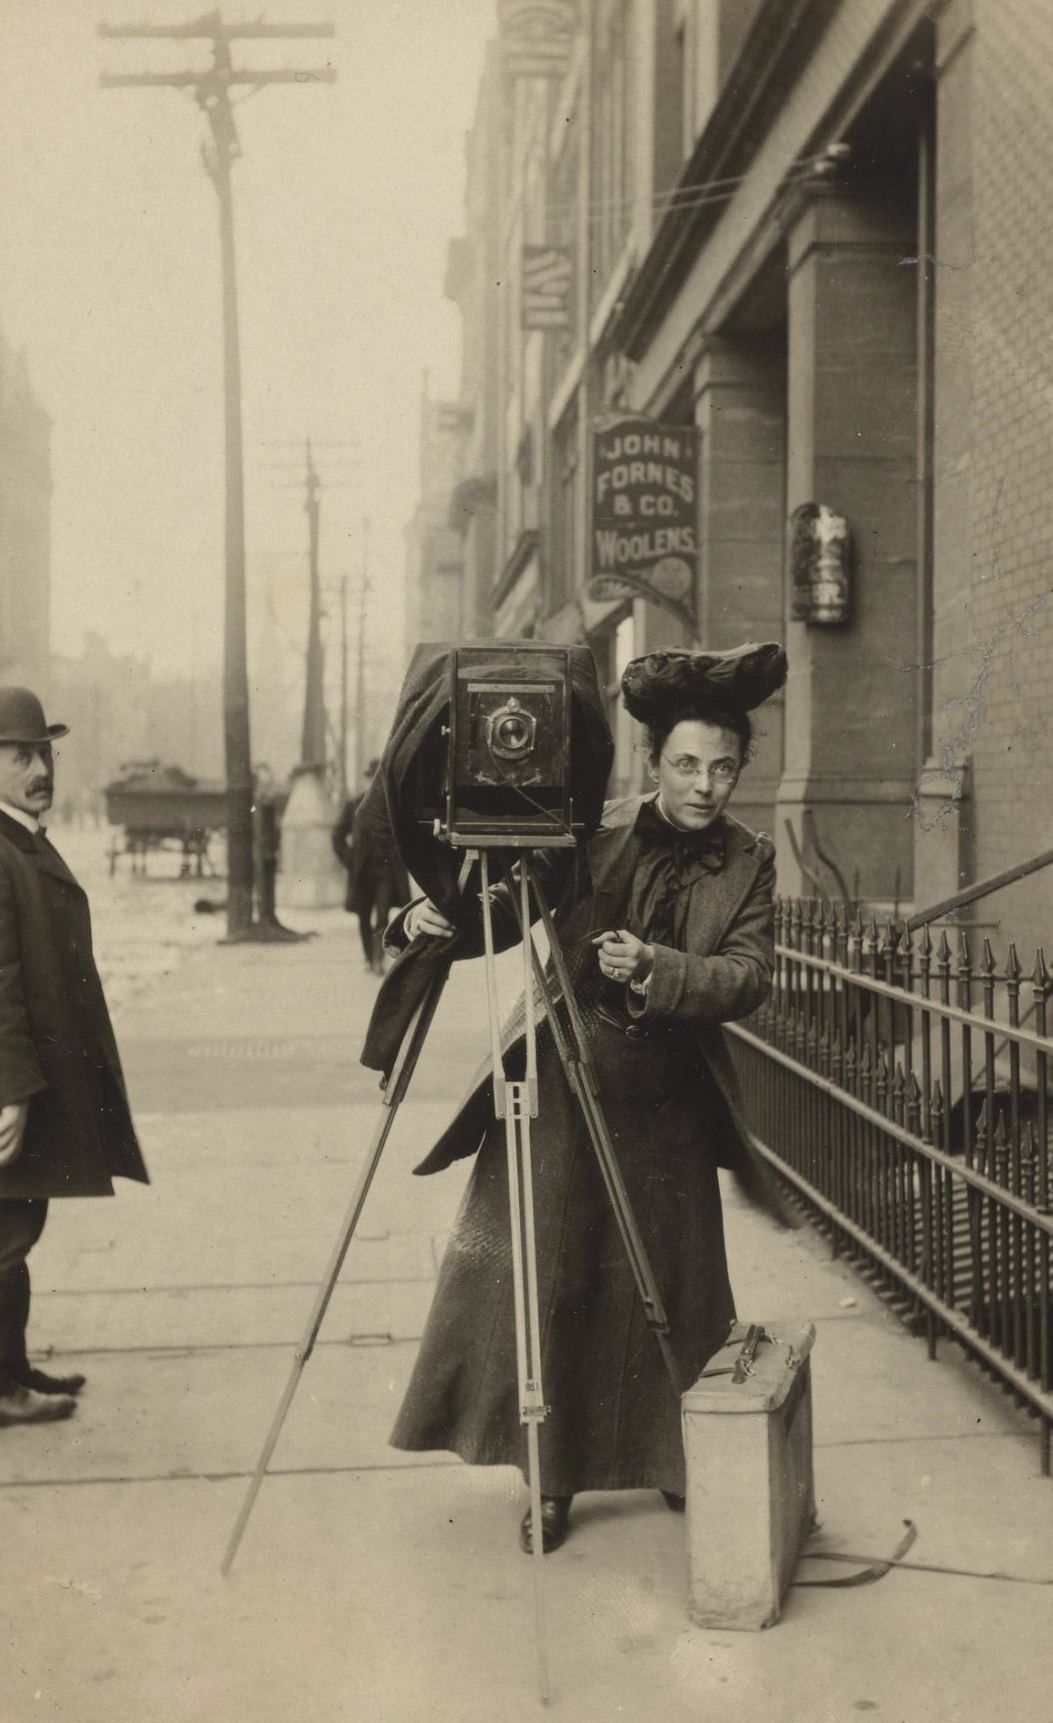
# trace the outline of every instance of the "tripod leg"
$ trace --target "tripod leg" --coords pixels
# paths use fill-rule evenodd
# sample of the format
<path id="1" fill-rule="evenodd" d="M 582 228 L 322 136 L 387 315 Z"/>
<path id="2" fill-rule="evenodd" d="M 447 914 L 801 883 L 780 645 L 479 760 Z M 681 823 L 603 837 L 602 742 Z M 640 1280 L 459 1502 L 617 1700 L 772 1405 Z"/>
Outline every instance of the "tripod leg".
<path id="1" fill-rule="evenodd" d="M 571 1091 L 576 1095 L 603 1179 L 648 1325 L 654 1332 L 676 1400 L 684 1390 L 669 1338 L 670 1325 L 628 1195 L 620 1165 L 611 1140 L 588 1047 L 587 1037 L 560 942 L 541 886 L 524 855 L 521 868 L 539 908 L 559 989 L 566 1008 L 570 1039 L 563 1032 L 549 980 L 537 954 L 529 928 L 529 912 L 522 914 L 524 937 L 533 955 L 534 972 L 539 984 L 555 1042 Z"/>
<path id="2" fill-rule="evenodd" d="M 311 1355 L 384 1148 L 418 1060 L 449 971 L 444 969 L 436 976 L 403 1043 L 403 1047 L 386 1088 L 381 1113 L 339 1235 L 335 1243 L 289 1375 L 232 1532 L 221 1565 L 222 1575 L 228 1576 L 306 1363 Z"/>
<path id="3" fill-rule="evenodd" d="M 538 1689 L 542 1703 L 547 1705 L 550 1695 L 542 1578 L 544 1553 L 541 1501 L 539 1427 L 546 1415 L 541 1376 L 541 1346 L 531 1148 L 530 1121 L 538 1111 L 536 1028 L 533 1011 L 532 942 L 523 942 L 526 1013 L 526 1069 L 524 1082 L 508 1081 L 504 1078 L 497 1014 L 496 976 L 490 903 L 488 857 L 483 850 L 481 860 L 484 943 L 494 1069 L 495 1112 L 505 1123 L 516 1346 L 521 1421 L 526 1427 L 532 1535 L 532 1559 Z M 529 912 L 528 884 L 525 870 L 520 880 L 520 919 Z"/>
<path id="4" fill-rule="evenodd" d="M 539 1692 L 543 1703 L 549 1702 L 549 1681 L 542 1581 L 544 1552 L 539 1441 L 539 1427 L 546 1415 L 541 1379 L 540 1333 L 534 1229 L 530 1131 L 525 1085 L 508 1083 L 505 1115 L 518 1373 L 520 1396 L 520 1417 L 526 1428 L 532 1535 L 531 1539 L 536 1633 L 535 1638 Z"/>

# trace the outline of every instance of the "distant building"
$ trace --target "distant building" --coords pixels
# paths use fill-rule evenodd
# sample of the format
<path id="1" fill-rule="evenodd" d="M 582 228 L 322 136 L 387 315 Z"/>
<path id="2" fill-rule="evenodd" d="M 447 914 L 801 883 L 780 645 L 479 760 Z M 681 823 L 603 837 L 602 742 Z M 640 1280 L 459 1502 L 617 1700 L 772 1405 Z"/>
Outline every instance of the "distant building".
<path id="1" fill-rule="evenodd" d="M 458 406 L 464 417 L 460 480 L 449 499 L 447 522 L 459 534 L 462 546 L 462 621 L 465 634 L 521 633 L 534 617 L 509 619 L 508 591 L 516 576 L 497 582 L 498 454 L 500 435 L 497 417 L 501 398 L 496 378 L 501 360 L 502 320 L 505 297 L 501 282 L 502 233 L 501 178 L 494 165 L 503 152 L 511 118 L 504 101 L 505 90 L 498 43 L 488 45 L 474 121 L 466 142 L 466 232 L 450 243 L 445 282 L 446 296 L 459 307 L 462 320 L 462 358 Z"/>
<path id="2" fill-rule="evenodd" d="M 50 547 L 51 491 L 50 443 L 51 419 L 32 389 L 25 354 L 14 352 L 0 333 L 0 681 L 26 683 L 46 692 L 49 662 Z"/>
<path id="3" fill-rule="evenodd" d="M 1053 10 L 1019 0 L 503 0 L 469 140 L 465 233 L 454 243 L 448 280 L 465 319 L 462 462 L 445 517 L 462 536 L 462 615 L 500 632 L 590 641 L 612 695 L 625 657 L 694 632 L 670 607 L 644 595 L 593 603 L 589 596 L 591 432 L 599 417 L 634 412 L 698 431 L 699 546 L 689 604 L 706 645 L 776 637 L 787 640 L 792 670 L 784 699 L 765 709 L 758 755 L 736 798 L 745 818 L 775 833 L 782 890 L 838 892 L 838 876 L 874 904 L 925 904 L 1049 848 L 1048 729 L 1053 670 L 1053 381 L 1053 232 L 1045 206 L 1053 169 Z M 826 608 L 789 531 L 820 508 L 850 531 L 839 615 Z M 1048 934 L 1048 873 L 982 905 L 1026 946 Z M 642 759 L 620 719 L 617 784 L 639 781 Z M 430 564 L 425 584 L 452 619 L 456 556 L 443 587 Z M 428 519 L 442 519 L 437 475 Z"/>
<path id="4" fill-rule="evenodd" d="M 59 720 L 70 725 L 70 734 L 60 743 L 59 807 L 71 799 L 78 812 L 100 807 L 100 794 L 128 762 L 155 759 L 165 766 L 177 766 L 198 778 L 222 778 L 222 719 L 218 670 L 202 671 L 193 676 L 154 676 L 148 661 L 130 654 L 114 654 L 103 637 L 89 632 L 78 656 L 52 656 L 50 704 Z"/>
<path id="5" fill-rule="evenodd" d="M 455 638 L 465 632 L 464 568 L 465 564 L 462 536 L 450 523 L 451 504 L 461 479 L 470 414 L 456 403 L 429 400 L 425 395 L 422 411 L 420 466 L 420 499 L 406 536 L 407 575 L 406 582 L 405 635 L 407 656 L 419 641 Z"/>

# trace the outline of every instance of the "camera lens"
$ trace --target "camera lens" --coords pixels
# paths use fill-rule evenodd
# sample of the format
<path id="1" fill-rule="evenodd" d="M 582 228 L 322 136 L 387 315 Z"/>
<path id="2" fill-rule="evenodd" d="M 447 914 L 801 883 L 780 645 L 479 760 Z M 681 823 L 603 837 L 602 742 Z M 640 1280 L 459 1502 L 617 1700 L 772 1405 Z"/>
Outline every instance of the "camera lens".
<path id="1" fill-rule="evenodd" d="M 493 754 L 507 760 L 523 760 L 533 751 L 536 735 L 536 720 L 532 714 L 522 709 L 514 697 L 510 697 L 505 705 L 490 716 L 488 727 L 488 744 Z"/>
<path id="2" fill-rule="evenodd" d="M 506 716 L 495 726 L 495 739 L 507 752 L 518 752 L 529 748 L 530 742 L 529 728 L 522 717 Z"/>

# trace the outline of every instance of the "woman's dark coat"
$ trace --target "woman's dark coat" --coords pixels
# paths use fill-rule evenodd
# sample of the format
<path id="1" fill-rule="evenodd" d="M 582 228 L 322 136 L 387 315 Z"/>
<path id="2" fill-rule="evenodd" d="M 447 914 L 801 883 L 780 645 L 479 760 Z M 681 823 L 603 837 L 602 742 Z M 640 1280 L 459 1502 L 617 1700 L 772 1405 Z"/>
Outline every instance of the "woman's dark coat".
<path id="1" fill-rule="evenodd" d="M 543 1388 L 550 1412 L 540 1429 L 542 1488 L 548 1493 L 650 1487 L 685 1493 L 679 1398 L 724 1341 L 734 1315 L 715 1166 L 729 1164 L 752 1198 L 786 1219 L 770 1179 L 750 1141 L 721 1024 L 755 1010 L 769 991 L 773 966 L 773 845 L 730 819 L 723 823 L 723 862 L 686 871 L 676 920 L 685 950 L 651 941 L 656 957 L 646 998 L 600 982 L 590 939 L 598 931 L 625 925 L 630 886 L 646 842 L 636 829 L 642 797 L 608 805 L 601 828 L 586 846 L 587 877 L 568 882 L 557 924 L 585 1016 L 612 1145 L 667 1314 L 678 1389 L 674 1394 L 644 1315 L 591 1146 L 545 1029 L 539 1039 L 540 1110 L 532 1134 Z M 418 1170 L 427 1174 L 480 1150 L 447 1250 L 413 1374 L 391 1440 L 400 1449 L 455 1451 L 472 1464 L 525 1464 L 525 1447 L 518 1411 L 511 1294 L 507 1180 L 503 1129 L 494 1119 L 489 1062 L 451 1125 Z M 523 1009 L 505 1026 L 506 1070 L 518 1072 Z M 557 889 L 562 869 L 557 855 L 545 865 Z M 501 892 L 494 909 L 507 935 Z"/>
<path id="2" fill-rule="evenodd" d="M 146 1182 L 148 1177 L 135 1135 L 114 1035 L 93 956 L 89 907 L 86 895 L 54 847 L 0 811 L 0 1106 L 27 1099 L 29 1111 L 21 1152 L 15 1161 L 0 1171 L 0 1198 L 42 1198 L 112 1194 L 115 1175 Z"/>
<path id="3" fill-rule="evenodd" d="M 656 944 L 654 967 L 645 1001 L 629 993 L 630 1007 L 645 1021 L 671 1016 L 690 1025 L 722 1097 L 726 1115 L 717 1149 L 718 1164 L 729 1167 L 747 1195 L 786 1225 L 791 1220 L 772 1179 L 754 1146 L 743 1113 L 739 1083 L 721 1024 L 750 1015 L 769 995 L 774 965 L 774 844 L 725 814 L 726 860 L 720 872 L 703 874 L 691 889 L 687 919 L 687 952 Z M 556 919 L 562 943 L 568 948 L 587 933 L 611 927 L 624 900 L 636 857 L 634 830 L 642 798 L 636 795 L 607 804 L 600 829 L 587 844 L 586 859 L 592 887 Z M 491 1066 L 488 1058 L 473 1081 L 470 1092 L 453 1121 L 417 1170 L 421 1175 L 436 1172 L 477 1150 L 492 1113 Z M 522 1039 L 522 1003 L 503 1030 L 502 1046 L 513 1059 Z"/>

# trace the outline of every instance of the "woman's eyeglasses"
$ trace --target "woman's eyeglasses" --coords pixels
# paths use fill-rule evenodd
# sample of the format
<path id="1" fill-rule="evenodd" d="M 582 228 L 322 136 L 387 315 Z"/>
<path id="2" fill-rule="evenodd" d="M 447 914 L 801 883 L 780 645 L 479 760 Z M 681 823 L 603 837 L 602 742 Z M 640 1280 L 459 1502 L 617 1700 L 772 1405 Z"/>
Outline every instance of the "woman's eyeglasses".
<path id="1" fill-rule="evenodd" d="M 673 757 L 663 754 L 662 758 L 666 760 L 677 777 L 686 781 L 701 776 L 708 776 L 714 783 L 723 784 L 733 783 L 737 778 L 741 769 L 740 764 L 728 758 L 719 760 L 708 765 L 691 755 L 684 755 Z"/>

